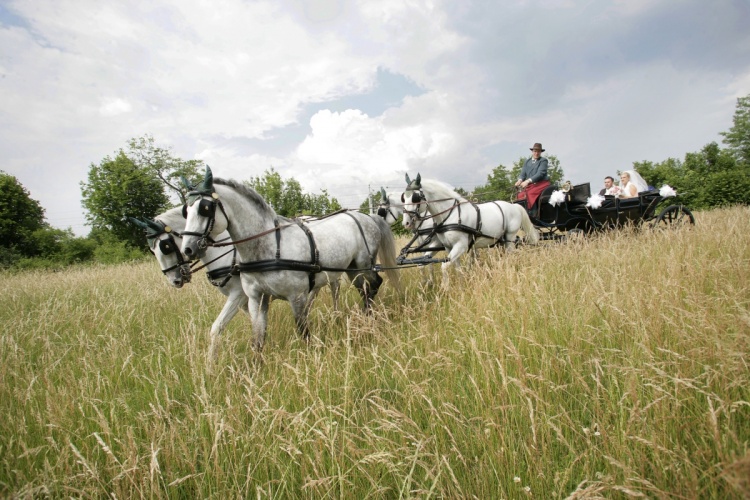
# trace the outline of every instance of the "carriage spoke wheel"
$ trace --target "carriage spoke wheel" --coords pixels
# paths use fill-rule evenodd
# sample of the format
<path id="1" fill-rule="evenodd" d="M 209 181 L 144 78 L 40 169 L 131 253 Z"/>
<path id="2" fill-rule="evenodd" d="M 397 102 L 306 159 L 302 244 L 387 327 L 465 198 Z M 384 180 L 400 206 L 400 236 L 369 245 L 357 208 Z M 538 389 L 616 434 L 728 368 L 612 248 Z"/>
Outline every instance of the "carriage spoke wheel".
<path id="1" fill-rule="evenodd" d="M 690 226 L 694 225 L 695 221 L 694 217 L 690 210 L 681 205 L 673 205 L 664 209 L 658 216 L 653 227 L 660 229 L 676 229 L 685 226 Z"/>

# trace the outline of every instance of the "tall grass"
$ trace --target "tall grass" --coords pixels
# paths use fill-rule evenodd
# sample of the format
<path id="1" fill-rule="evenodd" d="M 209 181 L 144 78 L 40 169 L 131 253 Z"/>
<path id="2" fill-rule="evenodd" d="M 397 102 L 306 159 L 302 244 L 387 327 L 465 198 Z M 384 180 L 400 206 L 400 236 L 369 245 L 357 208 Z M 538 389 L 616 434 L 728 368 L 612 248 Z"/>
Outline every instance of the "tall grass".
<path id="1" fill-rule="evenodd" d="M 311 313 L 312 342 L 307 346 L 296 336 L 289 306 L 280 300 L 271 304 L 268 339 L 262 356 L 252 352 L 249 320 L 238 316 L 224 334 L 216 363 L 207 363 L 208 331 L 224 300 L 200 275 L 182 290 L 170 289 L 154 262 L 52 272 L 4 273 L 0 313 L 0 493 L 4 496 L 150 497 L 369 498 L 433 497 L 468 498 L 570 497 L 741 498 L 750 496 L 750 370 L 750 209 L 735 208 L 698 213 L 695 228 L 666 232 L 624 230 L 581 241 L 527 247 L 509 255 L 483 249 L 477 262 L 453 276 L 448 291 L 425 283 L 419 269 L 402 269 L 403 292 L 384 286 L 373 315 L 362 316 L 356 292 L 347 290 L 337 313 L 323 290 Z"/>

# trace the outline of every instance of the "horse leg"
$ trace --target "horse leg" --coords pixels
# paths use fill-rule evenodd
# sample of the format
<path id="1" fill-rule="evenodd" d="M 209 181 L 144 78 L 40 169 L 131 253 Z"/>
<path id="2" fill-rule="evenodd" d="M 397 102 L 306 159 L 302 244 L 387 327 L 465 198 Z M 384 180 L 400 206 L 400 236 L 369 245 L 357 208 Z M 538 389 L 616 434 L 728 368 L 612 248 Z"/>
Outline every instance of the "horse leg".
<path id="1" fill-rule="evenodd" d="M 334 311 L 338 312 L 338 304 L 340 288 L 340 282 L 338 277 L 334 280 L 329 280 L 329 285 L 331 289 L 332 298 Z"/>
<path id="2" fill-rule="evenodd" d="M 247 306 L 248 300 L 246 295 L 240 289 L 238 293 L 229 296 L 221 312 L 212 325 L 210 333 L 209 360 L 215 360 L 218 354 L 217 349 L 220 336 L 226 326 L 233 318 L 240 309 L 247 310 Z"/>
<path id="3" fill-rule="evenodd" d="M 429 285 L 432 283 L 434 276 L 434 267 L 430 264 L 423 266 L 421 266 L 421 270 L 422 280 L 423 285 Z M 430 252 L 426 252 L 422 255 L 427 259 L 431 259 L 434 253 Z"/>
<path id="4" fill-rule="evenodd" d="M 254 335 L 253 348 L 258 352 L 262 351 L 265 339 L 267 324 L 267 317 L 270 300 L 270 296 L 263 294 L 253 295 L 248 299 L 248 311 L 251 317 Z"/>
<path id="5" fill-rule="evenodd" d="M 442 286 L 444 289 L 448 289 L 449 285 L 449 272 L 451 267 L 455 267 L 456 270 L 460 270 L 460 257 L 469 250 L 466 242 L 461 241 L 451 248 L 448 256 L 449 260 L 441 265 L 441 268 L 443 277 Z"/>
<path id="6" fill-rule="evenodd" d="M 309 342 L 310 332 L 309 334 L 308 316 L 314 299 L 318 291 L 317 289 L 305 294 L 300 294 L 289 300 L 293 313 L 298 333 L 306 342 Z"/>
<path id="7" fill-rule="evenodd" d="M 363 311 L 369 312 L 380 287 L 383 282 L 383 278 L 377 273 L 374 271 L 368 279 L 363 273 L 358 273 L 354 276 L 353 273 L 349 274 L 350 279 L 359 292 L 363 302 Z"/>

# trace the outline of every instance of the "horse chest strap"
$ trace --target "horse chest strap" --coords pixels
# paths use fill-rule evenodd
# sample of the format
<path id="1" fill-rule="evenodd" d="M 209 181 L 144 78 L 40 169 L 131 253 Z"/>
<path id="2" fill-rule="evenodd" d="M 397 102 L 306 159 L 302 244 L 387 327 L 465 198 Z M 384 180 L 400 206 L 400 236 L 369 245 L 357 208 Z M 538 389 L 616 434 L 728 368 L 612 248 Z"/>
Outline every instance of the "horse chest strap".
<path id="1" fill-rule="evenodd" d="M 280 231 L 278 219 L 275 219 L 274 222 L 275 231 L 276 247 L 276 260 L 280 260 L 280 249 L 281 231 Z"/>
<path id="2" fill-rule="evenodd" d="M 364 231 L 360 223 L 356 218 L 356 217 L 348 212 L 345 213 L 352 218 L 358 227 L 360 234 L 362 237 L 364 243 L 368 253 L 371 257 L 371 263 L 374 264 L 374 258 L 371 256 L 373 255 L 369 248 L 369 247 L 366 236 L 365 237 Z"/>
<path id="3" fill-rule="evenodd" d="M 476 227 L 477 231 L 481 233 L 482 226 L 481 213 L 480 209 L 479 208 L 476 204 L 472 203 L 477 215 L 477 225 Z"/>
<path id="4" fill-rule="evenodd" d="M 315 243 L 314 237 L 308 227 L 301 221 L 297 219 L 296 221 L 299 226 L 307 236 L 311 253 L 310 258 L 311 270 L 308 274 L 309 290 L 312 291 L 315 284 L 315 273 L 312 269 L 319 267 L 319 252 Z"/>

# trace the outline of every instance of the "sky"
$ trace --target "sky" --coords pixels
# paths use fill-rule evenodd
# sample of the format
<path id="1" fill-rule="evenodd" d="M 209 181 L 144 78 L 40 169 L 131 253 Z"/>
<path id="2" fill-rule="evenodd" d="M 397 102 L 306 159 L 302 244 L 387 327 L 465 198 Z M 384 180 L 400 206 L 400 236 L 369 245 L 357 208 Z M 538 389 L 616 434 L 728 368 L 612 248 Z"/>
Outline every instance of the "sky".
<path id="1" fill-rule="evenodd" d="M 720 132 L 730 130 L 738 98 L 750 94 L 750 0 L 399 0 L 246 0 L 198 1 L 0 0 L 0 170 L 15 176 L 45 210 L 49 224 L 84 236 L 89 231 L 81 204 L 81 183 L 86 181 L 90 167 L 126 148 L 130 139 L 148 135 L 181 160 L 202 159 L 218 177 L 248 180 L 273 168 L 285 178 L 295 178 L 309 194 L 327 192 L 347 208 L 358 208 L 370 190 L 402 191 L 405 174 L 437 179 L 468 191 L 483 184 L 496 165 L 513 166 L 536 141 L 559 160 L 567 180 L 599 187 L 604 177 L 632 167 L 633 162 L 681 158 L 713 141 L 722 143 Z"/>

